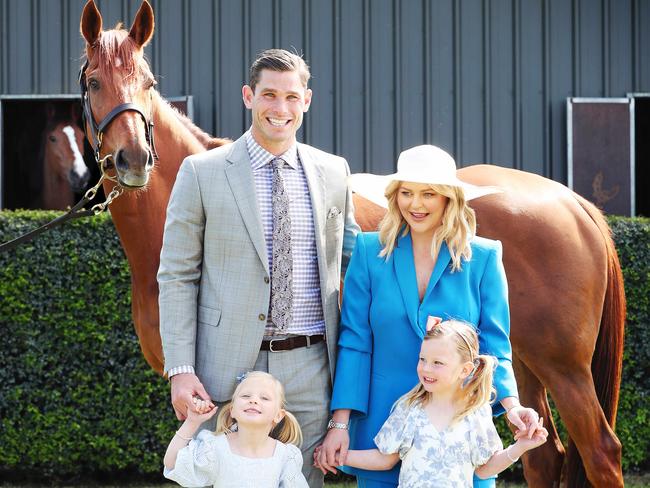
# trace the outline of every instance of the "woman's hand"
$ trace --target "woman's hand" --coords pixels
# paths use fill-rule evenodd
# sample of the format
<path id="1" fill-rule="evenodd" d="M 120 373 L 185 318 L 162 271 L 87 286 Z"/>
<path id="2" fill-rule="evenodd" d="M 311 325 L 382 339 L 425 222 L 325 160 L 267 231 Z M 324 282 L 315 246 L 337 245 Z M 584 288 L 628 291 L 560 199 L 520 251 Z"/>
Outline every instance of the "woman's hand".
<path id="1" fill-rule="evenodd" d="M 349 432 L 345 429 L 332 428 L 328 432 L 320 449 L 318 463 L 317 467 L 325 474 L 329 471 L 333 473 L 337 473 L 336 467 L 344 465 L 346 459 L 349 446 Z"/>
<path id="2" fill-rule="evenodd" d="M 539 425 L 539 414 L 533 409 L 519 405 L 515 405 L 507 411 L 507 419 L 515 426 L 517 430 L 515 438 L 524 438 L 532 439 Z"/>

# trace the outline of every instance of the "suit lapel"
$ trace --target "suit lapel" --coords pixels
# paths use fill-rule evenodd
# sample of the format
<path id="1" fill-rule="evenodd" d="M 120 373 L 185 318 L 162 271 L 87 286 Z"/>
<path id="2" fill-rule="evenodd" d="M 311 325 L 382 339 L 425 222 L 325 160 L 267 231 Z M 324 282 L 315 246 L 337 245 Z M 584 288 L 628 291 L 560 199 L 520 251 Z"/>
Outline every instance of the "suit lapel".
<path id="1" fill-rule="evenodd" d="M 423 299 L 423 303 L 427 301 L 429 297 L 445 270 L 449 265 L 451 258 L 446 242 L 443 242 L 442 244 L 433 270 Z"/>
<path id="2" fill-rule="evenodd" d="M 232 149 L 226 158 L 229 164 L 224 170 L 233 195 L 252 242 L 267 273 L 269 272 L 267 252 L 256 194 L 250 160 L 244 137 L 240 137 L 233 145 Z"/>
<path id="3" fill-rule="evenodd" d="M 419 337 L 423 337 L 423 333 L 418 324 L 419 304 L 419 300 L 417 288 L 417 283 L 411 237 L 410 233 L 405 236 L 398 239 L 398 243 L 393 252 L 394 271 L 409 321 L 415 332 Z"/>
<path id="4" fill-rule="evenodd" d="M 325 218 L 324 213 L 326 210 L 325 185 L 325 180 L 321 163 L 315 160 L 306 146 L 302 144 L 298 144 L 298 150 L 300 159 L 308 185 L 311 199 L 314 228 L 316 245 L 319 264 L 319 270 L 321 278 L 327 277 L 325 246 Z"/>

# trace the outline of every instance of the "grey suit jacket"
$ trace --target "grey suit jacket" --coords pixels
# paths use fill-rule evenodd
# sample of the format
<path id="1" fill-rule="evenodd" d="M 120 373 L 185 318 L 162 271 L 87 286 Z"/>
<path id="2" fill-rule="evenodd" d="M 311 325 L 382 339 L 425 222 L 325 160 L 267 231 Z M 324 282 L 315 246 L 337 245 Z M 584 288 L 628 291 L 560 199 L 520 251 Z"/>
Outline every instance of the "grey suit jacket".
<path id="1" fill-rule="evenodd" d="M 186 158 L 180 169 L 169 201 L 158 275 L 159 289 L 160 329 L 165 359 L 165 371 L 181 365 L 192 365 L 213 401 L 230 400 L 239 374 L 252 368 L 258 355 L 264 332 L 270 297 L 268 261 L 250 161 L 244 136 L 232 144 Z M 359 228 L 354 220 L 351 194 L 345 182 L 350 170 L 345 160 L 300 143 L 298 150 L 311 194 L 330 373 L 333 377 L 336 357 L 339 317 L 339 293 L 341 269 L 346 266 Z M 343 256 L 344 241 L 350 245 Z"/>

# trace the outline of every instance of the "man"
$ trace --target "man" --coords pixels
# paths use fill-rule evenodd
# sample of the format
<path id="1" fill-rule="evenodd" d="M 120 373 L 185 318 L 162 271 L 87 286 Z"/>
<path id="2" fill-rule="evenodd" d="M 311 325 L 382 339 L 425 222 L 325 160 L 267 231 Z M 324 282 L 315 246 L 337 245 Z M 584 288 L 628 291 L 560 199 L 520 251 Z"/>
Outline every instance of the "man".
<path id="1" fill-rule="evenodd" d="M 340 272 L 347 264 L 358 228 L 354 220 L 351 196 L 345 183 L 349 170 L 346 160 L 296 142 L 296 134 L 310 105 L 312 93 L 307 84 L 311 73 L 302 58 L 284 50 L 272 49 L 262 53 L 251 67 L 249 84 L 242 88 L 244 104 L 252 112 L 252 128 L 231 145 L 186 158 L 179 171 L 169 203 L 158 277 L 161 333 L 165 358 L 165 371 L 171 382 L 172 403 L 178 418 L 183 419 L 195 396 L 218 402 L 230 400 L 238 376 L 252 369 L 270 372 L 284 384 L 289 408 L 296 416 L 303 430 L 303 469 L 311 487 L 323 486 L 322 474 L 311 467 L 313 450 L 326 431 L 338 332 Z"/>

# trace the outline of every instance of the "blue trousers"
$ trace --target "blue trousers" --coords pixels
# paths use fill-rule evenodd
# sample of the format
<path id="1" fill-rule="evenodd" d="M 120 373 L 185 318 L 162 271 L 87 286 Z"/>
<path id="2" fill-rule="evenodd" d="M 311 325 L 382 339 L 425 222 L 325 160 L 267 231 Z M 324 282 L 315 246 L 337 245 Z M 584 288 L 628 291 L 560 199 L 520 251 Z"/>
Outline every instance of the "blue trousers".
<path id="1" fill-rule="evenodd" d="M 398 486 L 396 484 L 377 481 L 357 477 L 357 484 L 358 488 L 395 488 Z M 496 485 L 496 477 L 483 480 L 475 476 L 474 479 L 474 488 L 494 488 Z"/>

